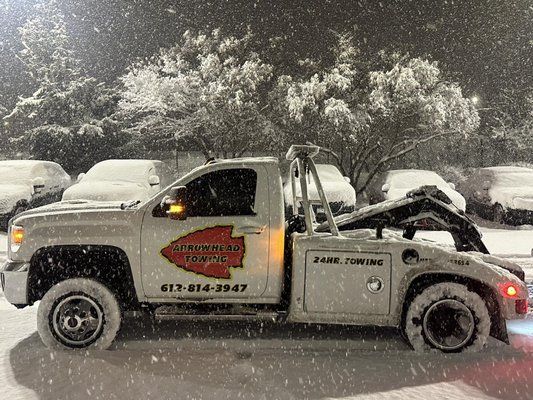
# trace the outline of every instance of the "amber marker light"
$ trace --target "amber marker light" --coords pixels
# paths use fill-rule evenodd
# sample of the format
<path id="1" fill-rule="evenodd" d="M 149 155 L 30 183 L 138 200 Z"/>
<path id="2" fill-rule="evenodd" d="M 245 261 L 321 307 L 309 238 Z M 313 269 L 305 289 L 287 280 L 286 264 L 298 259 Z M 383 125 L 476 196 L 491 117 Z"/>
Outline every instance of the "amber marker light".
<path id="1" fill-rule="evenodd" d="M 11 229 L 11 243 L 14 245 L 20 246 L 22 243 L 24 239 L 25 233 L 24 228 L 20 226 L 13 226 Z"/>
<path id="2" fill-rule="evenodd" d="M 171 204 L 169 210 L 170 213 L 173 214 L 179 214 L 183 212 L 184 212 L 185 208 L 183 205 L 179 204 Z"/>

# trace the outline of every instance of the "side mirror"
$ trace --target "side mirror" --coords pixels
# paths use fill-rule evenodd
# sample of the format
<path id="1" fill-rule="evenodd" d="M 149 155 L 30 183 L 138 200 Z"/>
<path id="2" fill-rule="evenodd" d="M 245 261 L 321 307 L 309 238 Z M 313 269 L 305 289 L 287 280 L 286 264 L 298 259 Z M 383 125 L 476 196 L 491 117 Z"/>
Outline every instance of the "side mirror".
<path id="1" fill-rule="evenodd" d="M 148 178 L 148 182 L 150 186 L 156 186 L 160 184 L 160 180 L 159 176 L 155 175 L 150 175 Z"/>
<path id="2" fill-rule="evenodd" d="M 165 213 L 168 218 L 178 220 L 185 220 L 187 217 L 187 207 L 186 203 L 187 195 L 187 188 L 184 186 L 178 186 L 171 189 L 168 195 L 163 198 L 160 205 L 161 210 Z"/>
<path id="3" fill-rule="evenodd" d="M 387 193 L 390 189 L 390 184 L 386 183 L 382 186 L 382 189 L 381 187 L 382 192 Z"/>
<path id="4" fill-rule="evenodd" d="M 346 176 L 343 177 L 344 179 L 347 183 L 351 183 L 351 181 L 350 177 Z"/>
<path id="5" fill-rule="evenodd" d="M 448 186 L 453 190 L 457 189 L 456 188 L 455 184 L 451 182 L 448 182 Z"/>
<path id="6" fill-rule="evenodd" d="M 41 177 L 35 177 L 32 182 L 34 193 L 40 193 L 43 188 L 44 188 L 45 184 L 45 182 L 43 178 Z"/>
<path id="7" fill-rule="evenodd" d="M 82 180 L 85 175 L 85 173 L 80 173 L 79 175 L 78 173 L 77 180 L 75 181 L 80 182 Z"/>

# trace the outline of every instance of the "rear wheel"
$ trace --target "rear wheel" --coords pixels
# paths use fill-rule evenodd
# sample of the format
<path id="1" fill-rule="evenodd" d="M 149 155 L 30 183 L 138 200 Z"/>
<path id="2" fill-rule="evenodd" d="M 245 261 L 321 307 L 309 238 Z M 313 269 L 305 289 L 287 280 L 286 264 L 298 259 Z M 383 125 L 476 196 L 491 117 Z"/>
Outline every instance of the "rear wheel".
<path id="1" fill-rule="evenodd" d="M 409 307 L 405 322 L 405 333 L 414 350 L 421 351 L 436 349 L 446 352 L 459 352 L 467 349 L 475 351 L 482 349 L 486 342 L 490 333 L 490 317 L 486 306 L 483 300 L 477 293 L 469 291 L 464 285 L 448 282 L 433 285 L 427 288 L 413 300 Z"/>
<path id="2" fill-rule="evenodd" d="M 63 349 L 77 349 L 82 348 L 105 349 L 110 346 L 119 330 L 121 322 L 121 311 L 118 303 L 112 292 L 102 284 L 90 279 L 77 278 L 66 280 L 55 285 L 47 292 L 41 301 L 38 310 L 38 331 L 42 340 L 47 347 Z"/>

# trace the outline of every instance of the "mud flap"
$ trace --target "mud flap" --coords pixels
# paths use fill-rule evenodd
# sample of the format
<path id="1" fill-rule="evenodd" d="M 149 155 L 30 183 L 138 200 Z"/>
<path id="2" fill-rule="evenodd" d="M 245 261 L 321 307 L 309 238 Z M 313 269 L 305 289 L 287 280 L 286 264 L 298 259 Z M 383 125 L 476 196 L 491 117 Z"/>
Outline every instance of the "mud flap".
<path id="1" fill-rule="evenodd" d="M 509 345 L 510 343 L 506 324 L 506 320 L 500 315 L 491 317 L 491 323 L 490 336 L 491 336 Z"/>

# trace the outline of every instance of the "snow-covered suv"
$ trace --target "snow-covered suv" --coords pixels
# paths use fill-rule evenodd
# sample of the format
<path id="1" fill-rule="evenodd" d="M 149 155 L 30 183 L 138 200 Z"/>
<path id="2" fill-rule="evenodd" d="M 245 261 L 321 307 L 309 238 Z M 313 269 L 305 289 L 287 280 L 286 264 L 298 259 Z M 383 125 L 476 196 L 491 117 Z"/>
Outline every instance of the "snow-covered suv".
<path id="1" fill-rule="evenodd" d="M 59 164 L 50 161 L 28 160 L 6 160 L 0 162 L 0 175 L 2 179 L 0 186 L 0 229 L 6 230 L 9 219 L 15 215 L 25 210 L 57 201 L 60 201 L 64 190 L 70 185 L 71 181 L 70 177 Z"/>

